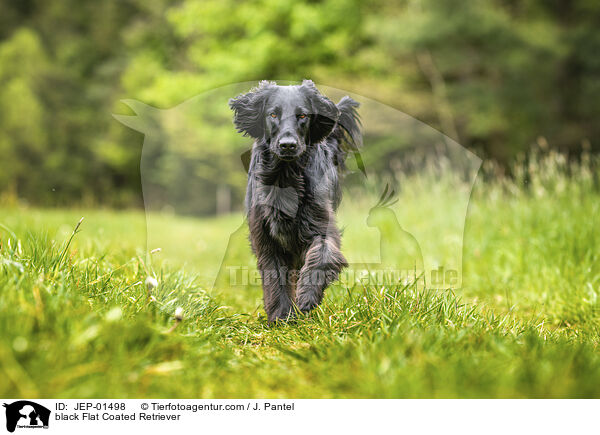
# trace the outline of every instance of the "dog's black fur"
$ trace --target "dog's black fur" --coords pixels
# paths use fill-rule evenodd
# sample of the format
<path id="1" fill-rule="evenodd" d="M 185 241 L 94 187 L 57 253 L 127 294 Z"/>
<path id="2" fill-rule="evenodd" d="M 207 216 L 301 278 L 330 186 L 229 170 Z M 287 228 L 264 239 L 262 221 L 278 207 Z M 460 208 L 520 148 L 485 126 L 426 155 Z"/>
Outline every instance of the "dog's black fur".
<path id="1" fill-rule="evenodd" d="M 356 110 L 358 103 L 349 97 L 343 97 L 337 105 L 319 92 L 312 81 L 306 80 L 299 86 L 279 86 L 272 82 L 262 81 L 257 88 L 230 100 L 229 104 L 234 113 L 234 123 L 238 131 L 255 138 L 249 168 L 246 201 L 252 249 L 256 256 L 263 283 L 264 302 L 269 322 L 287 319 L 295 314 L 294 305 L 300 312 L 308 312 L 321 302 L 325 288 L 337 278 L 346 261 L 340 250 L 340 233 L 335 224 L 335 212 L 341 200 L 340 180 L 347 151 L 356 150 L 361 141 L 360 122 Z"/>

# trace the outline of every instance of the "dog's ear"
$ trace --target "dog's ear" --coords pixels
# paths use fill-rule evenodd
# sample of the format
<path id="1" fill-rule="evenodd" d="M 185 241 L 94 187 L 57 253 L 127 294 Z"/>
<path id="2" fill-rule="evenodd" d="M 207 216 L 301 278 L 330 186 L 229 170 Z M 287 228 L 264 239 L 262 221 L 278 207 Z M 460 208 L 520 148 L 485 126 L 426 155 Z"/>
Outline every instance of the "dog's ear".
<path id="1" fill-rule="evenodd" d="M 261 81 L 259 86 L 251 90 L 247 94 L 242 94 L 229 100 L 229 106 L 234 112 L 234 123 L 238 132 L 239 132 L 257 139 L 264 137 L 264 109 L 266 100 L 270 90 L 274 87 L 274 83 L 266 81 Z"/>
<path id="2" fill-rule="evenodd" d="M 312 107 L 312 118 L 309 129 L 309 137 L 311 143 L 317 143 L 329 135 L 332 131 L 339 117 L 340 113 L 336 105 L 330 100 L 319 92 L 314 83 L 310 80 L 304 80 L 301 86 L 308 96 Z"/>

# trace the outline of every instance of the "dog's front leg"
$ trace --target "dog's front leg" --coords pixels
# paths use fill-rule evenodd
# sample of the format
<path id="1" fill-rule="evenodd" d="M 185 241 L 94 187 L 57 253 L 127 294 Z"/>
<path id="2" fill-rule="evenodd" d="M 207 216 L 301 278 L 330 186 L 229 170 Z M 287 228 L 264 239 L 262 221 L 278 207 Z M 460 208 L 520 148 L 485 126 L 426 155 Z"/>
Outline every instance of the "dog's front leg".
<path id="1" fill-rule="evenodd" d="M 322 236 L 314 239 L 306 253 L 304 259 L 304 264 L 300 271 L 298 278 L 296 296 L 296 304 L 299 310 L 303 312 L 307 312 L 314 308 L 321 302 L 325 288 L 338 278 L 339 273 L 343 267 L 347 265 L 346 260 L 340 250 L 339 243 L 339 237 L 327 236 Z"/>
<path id="2" fill-rule="evenodd" d="M 258 267 L 260 271 L 262 279 L 264 304 L 269 323 L 272 323 L 278 320 L 287 320 L 292 314 L 292 301 L 290 297 L 288 274 L 288 268 L 278 257 L 273 255 L 264 254 L 258 256 Z"/>

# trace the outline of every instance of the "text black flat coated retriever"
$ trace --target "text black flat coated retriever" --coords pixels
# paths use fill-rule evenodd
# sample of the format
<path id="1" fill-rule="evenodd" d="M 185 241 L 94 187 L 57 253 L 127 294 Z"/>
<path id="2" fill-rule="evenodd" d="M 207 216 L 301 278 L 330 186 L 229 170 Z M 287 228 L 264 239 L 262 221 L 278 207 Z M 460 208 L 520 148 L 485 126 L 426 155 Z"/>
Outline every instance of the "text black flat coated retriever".
<path id="1" fill-rule="evenodd" d="M 272 82 L 262 81 L 257 88 L 230 100 L 229 104 L 234 113 L 234 123 L 238 131 L 255 139 L 252 150 L 248 176 L 246 199 L 251 244 L 262 278 L 265 308 L 269 322 L 287 319 L 295 314 L 295 307 L 302 312 L 308 312 L 321 302 L 325 288 L 338 277 L 340 270 L 348 264 L 340 250 L 340 234 L 335 221 L 335 212 L 341 200 L 340 177 L 344 168 L 344 160 L 348 151 L 357 149 L 361 141 L 360 124 L 356 110 L 359 104 L 346 95 L 337 105 L 319 92 L 311 80 L 306 80 L 299 86 L 279 86 Z"/>

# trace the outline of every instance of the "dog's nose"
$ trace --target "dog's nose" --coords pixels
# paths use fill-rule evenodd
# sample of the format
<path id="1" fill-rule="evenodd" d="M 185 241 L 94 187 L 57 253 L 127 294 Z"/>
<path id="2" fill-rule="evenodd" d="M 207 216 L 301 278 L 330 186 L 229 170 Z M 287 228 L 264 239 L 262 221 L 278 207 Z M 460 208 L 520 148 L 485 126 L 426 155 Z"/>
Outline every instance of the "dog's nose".
<path id="1" fill-rule="evenodd" d="M 282 151 L 293 151 L 296 149 L 297 145 L 296 141 L 292 139 L 284 139 L 280 141 L 279 145 Z"/>

